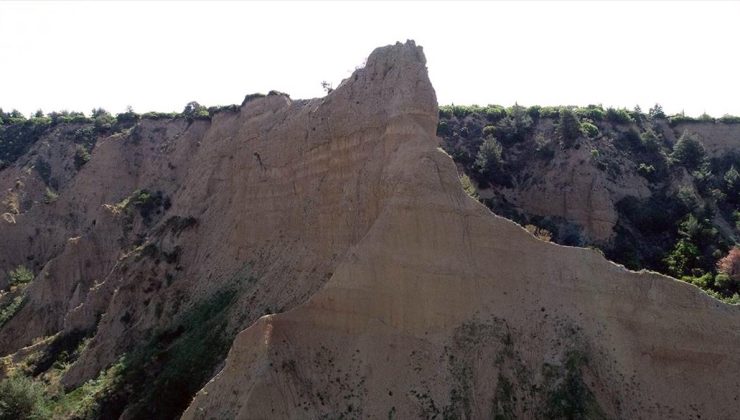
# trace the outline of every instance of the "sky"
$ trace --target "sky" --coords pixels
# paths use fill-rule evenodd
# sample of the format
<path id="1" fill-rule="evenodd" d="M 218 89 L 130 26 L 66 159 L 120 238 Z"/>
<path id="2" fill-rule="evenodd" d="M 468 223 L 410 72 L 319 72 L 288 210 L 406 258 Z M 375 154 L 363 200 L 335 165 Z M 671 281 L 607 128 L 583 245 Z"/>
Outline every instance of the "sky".
<path id="1" fill-rule="evenodd" d="M 240 103 L 246 94 L 279 89 L 295 98 L 323 97 L 322 80 L 337 85 L 361 64 L 375 47 L 411 39 L 424 47 L 429 73 L 440 104 L 567 105 L 641 106 L 644 111 L 659 102 L 667 113 L 740 115 L 740 57 L 738 53 L 740 6 L 739 2 L 441 2 L 166 2 L 0 2 L 0 107 L 7 111 L 14 108 L 24 113 L 65 110 L 89 112 L 94 106 L 121 113 L 129 105 L 137 112 L 182 110 L 186 103 L 194 100 L 206 106 Z"/>

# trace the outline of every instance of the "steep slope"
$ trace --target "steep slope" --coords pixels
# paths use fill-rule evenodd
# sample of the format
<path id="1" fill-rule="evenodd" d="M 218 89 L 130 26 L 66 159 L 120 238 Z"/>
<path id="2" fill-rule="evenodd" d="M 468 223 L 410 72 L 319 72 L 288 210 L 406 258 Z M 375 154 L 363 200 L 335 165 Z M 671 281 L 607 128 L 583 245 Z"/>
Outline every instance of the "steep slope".
<path id="1" fill-rule="evenodd" d="M 444 149 L 453 157 L 461 172 L 471 179 L 467 189 L 496 213 L 516 221 L 542 236 L 560 244 L 599 247 L 611 259 L 634 269 L 648 269 L 675 276 L 698 285 L 714 296 L 735 303 L 740 302 L 740 280 L 729 281 L 716 269 L 718 261 L 730 253 L 740 237 L 740 158 L 740 119 L 728 116 L 716 120 L 705 116 L 698 120 L 679 115 L 666 117 L 657 106 L 648 113 L 590 105 L 586 107 L 460 106 L 441 107 L 438 132 Z M 563 129 L 569 122 L 571 129 L 567 138 Z"/>
<path id="2" fill-rule="evenodd" d="M 734 374 L 740 367 L 740 310 L 712 299 L 694 287 L 657 274 L 628 272 L 591 250 L 559 246 L 537 240 L 515 224 L 494 215 L 463 192 L 452 160 L 437 148 L 435 129 L 437 118 L 433 95 L 412 93 L 432 91 L 425 72 L 416 70 L 396 79 L 397 85 L 375 84 L 375 88 L 394 93 L 384 105 L 391 118 L 378 137 L 366 139 L 384 145 L 389 152 L 383 163 L 385 198 L 366 234 L 343 255 L 329 282 L 302 305 L 279 314 L 265 316 L 237 336 L 223 369 L 196 397 L 183 418 L 273 418 L 366 417 L 375 418 L 456 417 L 703 418 L 733 418 L 740 402 L 740 381 Z M 376 50 L 364 68 L 334 92 L 356 91 L 356 83 L 374 74 L 423 67 L 421 51 L 409 44 Z"/>
<path id="3" fill-rule="evenodd" d="M 286 310 L 307 299 L 326 282 L 349 247 L 363 238 L 385 205 L 390 189 L 386 166 L 397 146 L 392 140 L 377 142 L 393 126 L 389 121 L 437 112 L 432 86 L 414 84 L 427 76 L 420 53 L 411 43 L 388 54 L 381 51 L 371 57 L 366 68 L 326 98 L 297 102 L 280 93 L 247 97 L 241 107 L 215 114 L 210 121 L 184 118 L 143 119 L 126 130 L 98 139 L 89 161 L 78 171 L 66 171 L 70 165 L 52 164 L 52 175 L 61 179 L 56 200 L 49 203 L 32 201 L 0 226 L 3 270 L 8 271 L 33 259 L 36 276 L 24 292 L 24 303 L 0 330 L 0 352 L 10 355 L 11 366 L 28 365 L 32 375 L 62 374 L 61 382 L 67 390 L 80 389 L 98 376 L 118 376 L 84 415 L 98 417 L 169 418 L 178 416 L 198 388 L 215 373 L 235 334 L 266 313 Z M 20 175 L 41 184 L 33 163 L 48 142 L 41 140 L 13 165 L 1 172 L 3 185 L 16 185 Z M 55 360 L 72 364 L 60 373 L 52 373 Z M 428 130 L 434 130 L 434 121 L 422 121 Z"/>

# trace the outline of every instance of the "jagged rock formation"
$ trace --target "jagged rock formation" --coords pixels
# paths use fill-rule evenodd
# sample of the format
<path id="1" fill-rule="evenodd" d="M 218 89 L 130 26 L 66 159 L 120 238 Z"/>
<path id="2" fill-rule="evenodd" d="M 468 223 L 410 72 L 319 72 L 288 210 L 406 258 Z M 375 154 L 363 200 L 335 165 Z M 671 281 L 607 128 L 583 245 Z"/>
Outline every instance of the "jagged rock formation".
<path id="1" fill-rule="evenodd" d="M 692 286 L 658 274 L 629 272 L 592 250 L 564 247 L 539 241 L 514 223 L 494 215 L 462 191 L 453 160 L 438 148 L 436 101 L 421 48 L 409 42 L 376 49 L 365 65 L 325 98 L 297 102 L 279 93 L 245 102 L 237 111 L 217 113 L 211 121 L 144 120 L 121 133 L 99 140 L 88 163 L 72 177 L 68 151 L 51 164 L 51 175 L 59 179 L 59 197 L 48 205 L 29 198 L 0 225 L 0 269 L 7 271 L 23 262 L 38 261 L 36 279 L 28 286 L 26 304 L 0 330 L 0 352 L 19 358 L 34 351 L 49 355 L 62 337 L 91 336 L 91 341 L 65 373 L 61 382 L 72 390 L 114 365 L 121 370 L 121 386 L 103 395 L 97 417 L 171 418 L 189 405 L 183 418 L 482 417 L 732 418 L 740 396 L 739 368 L 740 310 L 712 299 Z M 33 166 L 44 145 L 43 141 L 14 165 L 0 173 L 0 186 L 15 197 L 33 197 L 30 185 L 41 185 Z M 190 403 L 194 390 L 215 375 Z"/>
<path id="2" fill-rule="evenodd" d="M 385 184 L 390 185 L 383 205 L 367 234 L 350 248 L 328 283 L 306 303 L 284 313 L 266 316 L 238 336 L 223 370 L 198 394 L 184 418 L 294 418 L 345 415 L 351 417 L 538 417 L 578 415 L 613 418 L 691 418 L 698 415 L 711 418 L 732 418 L 738 404 L 738 379 L 726 374 L 739 368 L 740 359 L 732 351 L 740 344 L 740 311 L 709 298 L 695 288 L 656 274 L 628 272 L 589 250 L 563 247 L 538 241 L 516 225 L 491 214 L 461 191 L 453 162 L 435 146 L 435 112 L 409 114 L 388 122 L 385 133 L 374 141 L 396 146 L 385 165 Z M 355 83 L 384 68 L 424 66 L 409 44 L 377 50 L 368 61 L 368 68 L 359 71 L 336 92 L 356 91 Z M 405 85 L 431 92 L 425 72 L 413 71 L 400 81 Z M 398 105 L 418 101 L 397 90 L 386 111 L 399 116 Z"/>

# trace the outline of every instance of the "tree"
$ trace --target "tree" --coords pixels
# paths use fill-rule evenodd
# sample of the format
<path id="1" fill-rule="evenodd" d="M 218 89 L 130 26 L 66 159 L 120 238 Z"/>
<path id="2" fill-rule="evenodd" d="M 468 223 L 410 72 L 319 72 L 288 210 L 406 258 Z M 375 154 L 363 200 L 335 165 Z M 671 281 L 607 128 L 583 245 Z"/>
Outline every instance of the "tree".
<path id="1" fill-rule="evenodd" d="M 672 159 L 680 164 L 684 165 L 687 169 L 692 170 L 698 168 L 701 163 L 703 163 L 705 156 L 705 150 L 703 145 L 695 134 L 685 131 L 674 146 L 671 156 Z"/>
<path id="2" fill-rule="evenodd" d="M 4 379 L 0 383 L 0 419 L 27 419 L 46 418 L 49 413 L 45 413 L 43 406 L 43 387 L 30 379 L 22 376 L 16 376 Z"/>
<path id="3" fill-rule="evenodd" d="M 733 165 L 724 175 L 724 180 L 726 184 L 726 193 L 729 198 L 729 201 L 733 203 L 739 201 L 740 197 L 740 174 Z"/>
<path id="4" fill-rule="evenodd" d="M 657 103 L 653 106 L 653 107 L 649 109 L 648 114 L 651 119 L 662 119 L 666 118 L 666 116 L 661 105 Z"/>
<path id="5" fill-rule="evenodd" d="M 729 250 L 728 254 L 717 262 L 716 267 L 718 272 L 726 275 L 735 282 L 740 282 L 740 247 L 736 246 Z"/>
<path id="6" fill-rule="evenodd" d="M 333 91 L 333 87 L 331 83 L 326 81 L 322 81 L 321 84 L 323 90 L 328 94 L 332 92 Z"/>
<path id="7" fill-rule="evenodd" d="M 576 114 L 572 109 L 564 108 L 560 110 L 559 124 L 558 124 L 557 130 L 561 140 L 566 147 L 570 147 L 576 139 L 582 135 L 580 123 Z"/>
<path id="8" fill-rule="evenodd" d="M 515 104 L 509 111 L 507 116 L 498 121 L 496 125 L 496 136 L 505 144 L 512 144 L 522 141 L 530 130 L 533 124 L 533 121 L 531 117 L 527 112 L 527 108 Z"/>
<path id="9" fill-rule="evenodd" d="M 185 107 L 182 113 L 183 116 L 190 121 L 197 119 L 205 119 L 209 118 L 209 114 L 207 108 L 201 105 L 195 101 L 190 101 Z"/>
<path id="10" fill-rule="evenodd" d="M 690 269 L 696 267 L 701 254 L 697 246 L 685 239 L 679 240 L 674 248 L 665 260 L 666 265 L 669 271 L 674 275 L 678 277 L 688 273 Z"/>
<path id="11" fill-rule="evenodd" d="M 502 164 L 502 148 L 498 141 L 494 138 L 488 138 L 480 145 L 475 161 L 475 167 L 480 174 L 489 179 L 497 175 L 501 168 Z"/>

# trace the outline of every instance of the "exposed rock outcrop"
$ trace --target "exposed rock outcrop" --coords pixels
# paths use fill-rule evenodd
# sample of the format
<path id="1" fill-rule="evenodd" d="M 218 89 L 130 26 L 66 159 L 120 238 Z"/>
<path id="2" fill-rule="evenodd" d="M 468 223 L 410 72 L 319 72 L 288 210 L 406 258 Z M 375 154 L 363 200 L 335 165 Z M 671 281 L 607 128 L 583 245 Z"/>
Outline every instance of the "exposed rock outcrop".
<path id="1" fill-rule="evenodd" d="M 265 316 L 237 337 L 223 370 L 199 393 L 183 418 L 295 418 L 345 415 L 351 417 L 534 417 L 581 415 L 591 418 L 690 418 L 695 417 L 732 418 L 740 393 L 738 379 L 726 373 L 740 369 L 740 359 L 734 351 L 740 344 L 740 310 L 713 300 L 694 287 L 657 274 L 629 272 L 590 250 L 558 246 L 537 240 L 515 224 L 493 215 L 461 191 L 452 159 L 436 148 L 434 103 L 424 106 L 430 112 L 402 114 L 397 104 L 418 103 L 419 97 L 408 96 L 404 83 L 422 91 L 432 90 L 425 75 L 413 72 L 400 80 L 393 100 L 384 105 L 391 118 L 381 136 L 367 140 L 394 146 L 384 165 L 385 201 L 365 236 L 348 250 L 328 283 L 304 304 L 284 313 Z M 408 65 L 410 45 L 381 48 L 367 61 L 370 68 L 356 72 L 355 79 Z M 336 91 L 357 91 L 351 79 Z M 382 66 L 374 57 L 397 56 Z"/>
<path id="2" fill-rule="evenodd" d="M 28 286 L 26 303 L 0 330 L 0 353 L 22 355 L 53 346 L 51 337 L 92 337 L 61 380 L 68 389 L 79 386 L 118 362 L 123 367 L 122 386 L 109 392 L 101 417 L 173 418 L 189 405 L 183 418 L 458 417 L 566 417 L 579 414 L 591 418 L 732 418 L 740 397 L 740 355 L 740 310 L 712 299 L 694 287 L 657 274 L 628 272 L 592 250 L 564 247 L 540 241 L 515 224 L 493 214 L 462 191 L 453 160 L 438 148 L 436 100 L 421 48 L 410 42 L 375 49 L 364 66 L 323 99 L 293 100 L 280 93 L 246 101 L 238 110 L 216 113 L 210 121 L 180 119 L 139 121 L 126 131 L 98 140 L 90 160 L 77 172 L 70 167 L 71 151 L 65 148 L 50 169 L 59 182 L 57 199 L 47 204 L 26 185 L 43 185 L 32 168 L 43 142 L 0 175 L 0 187 L 28 200 L 12 213 L 13 223 L 1 220 L 0 271 L 35 260 L 36 279 Z M 598 233 L 602 218 L 596 196 L 588 212 Z M 193 393 L 212 377 L 191 402 Z"/>

